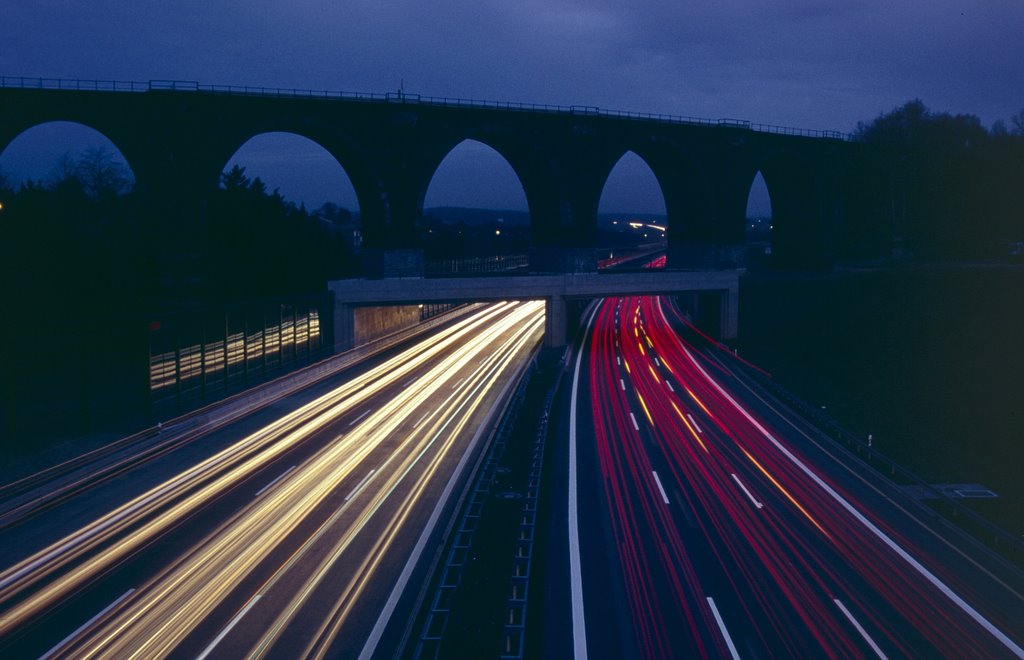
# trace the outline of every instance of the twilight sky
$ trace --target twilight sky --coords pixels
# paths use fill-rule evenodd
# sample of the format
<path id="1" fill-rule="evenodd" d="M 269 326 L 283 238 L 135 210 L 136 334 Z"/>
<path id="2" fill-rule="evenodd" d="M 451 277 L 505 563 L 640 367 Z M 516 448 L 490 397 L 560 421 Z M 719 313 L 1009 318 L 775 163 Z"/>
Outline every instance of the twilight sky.
<path id="1" fill-rule="evenodd" d="M 846 131 L 913 98 L 921 98 L 931 110 L 975 114 L 987 126 L 1024 108 L 1024 0 L 581 0 L 312 0 L 227 2 L 148 0 L 19 0 L 5 6 L 0 75 L 132 80 L 175 79 L 212 83 L 376 92 L 392 91 L 402 84 L 407 92 L 427 95 L 603 107 L 715 118 L 727 117 L 788 126 Z M 264 161 L 310 162 L 292 142 L 251 156 Z M 445 165 L 456 170 L 479 156 L 480 149 L 461 149 Z M 479 183 L 481 204 L 511 199 L 509 192 L 487 192 L 488 182 Z M 12 156 L 0 154 L 0 168 L 13 169 Z M 295 192 L 316 206 L 315 192 Z M 619 204 L 632 204 L 628 183 Z M 647 173 L 640 169 L 635 180 L 640 188 Z M 450 192 L 466 203 L 464 188 Z"/>

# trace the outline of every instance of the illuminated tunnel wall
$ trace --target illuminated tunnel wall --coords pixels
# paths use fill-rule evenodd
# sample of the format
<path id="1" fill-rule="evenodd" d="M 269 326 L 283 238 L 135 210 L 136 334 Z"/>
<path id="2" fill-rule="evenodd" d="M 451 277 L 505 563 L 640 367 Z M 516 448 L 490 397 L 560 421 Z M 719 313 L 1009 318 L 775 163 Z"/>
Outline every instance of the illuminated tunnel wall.
<path id="1" fill-rule="evenodd" d="M 330 295 L 319 295 L 293 298 L 262 304 L 238 305 L 212 310 L 176 315 L 151 322 L 149 329 L 149 390 L 152 414 L 155 419 L 164 419 L 219 399 L 326 356 L 325 350 L 330 347 L 330 329 L 323 326 L 323 319 L 332 319 Z"/>
<path id="2" fill-rule="evenodd" d="M 281 300 L 263 304 L 238 305 L 173 316 L 151 322 L 149 328 L 149 394 L 153 420 L 162 420 L 215 401 L 326 357 L 332 353 L 333 298 L 329 293 Z M 366 307 L 356 319 L 354 345 L 359 345 L 451 310 L 457 304 L 427 304 L 402 307 Z"/>

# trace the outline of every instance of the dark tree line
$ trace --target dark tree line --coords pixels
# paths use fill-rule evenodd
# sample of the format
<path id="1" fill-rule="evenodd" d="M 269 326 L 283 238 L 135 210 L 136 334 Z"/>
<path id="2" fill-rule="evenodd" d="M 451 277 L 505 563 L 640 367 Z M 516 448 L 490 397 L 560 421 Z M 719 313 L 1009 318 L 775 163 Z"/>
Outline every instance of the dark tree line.
<path id="1" fill-rule="evenodd" d="M 996 258 L 1007 255 L 1010 243 L 1024 239 L 1024 110 L 1010 119 L 1009 126 L 1000 120 L 988 131 L 976 116 L 929 111 L 921 100 L 913 100 L 869 122 L 859 124 L 853 136 L 858 148 L 855 167 L 847 193 L 848 205 L 846 231 L 840 242 L 849 257 L 892 255 L 925 259 L 955 259 Z"/>
<path id="2" fill-rule="evenodd" d="M 4 375 L 0 397 L 0 438 L 20 430 L 27 439 L 48 432 L 42 425 L 92 428 L 103 414 L 97 402 L 103 390 L 115 388 L 134 378 L 127 354 L 141 345 L 136 314 L 148 294 L 149 268 L 146 252 L 136 248 L 146 243 L 146 225 L 139 223 L 131 173 L 102 150 L 88 150 L 76 158 L 66 156 L 59 160 L 49 181 L 27 181 L 16 188 L 6 177 L 0 176 L 0 276 L 5 310 L 1 359 Z"/>
<path id="3" fill-rule="evenodd" d="M 167 248 L 162 242 L 167 228 L 153 227 L 129 170 L 101 148 L 59 159 L 48 181 L 29 181 L 16 185 L 0 171 L 0 278 L 4 315 L 0 356 L 4 374 L 0 388 L 0 447 L 8 437 L 93 430 L 128 411 L 145 412 L 148 324 L 159 320 L 168 303 L 159 282 Z M 185 302 L 192 308 L 324 291 L 327 280 L 352 272 L 354 259 L 345 231 L 351 232 L 351 217 L 344 209 L 330 208 L 328 221 L 286 201 L 277 191 L 269 192 L 259 178 L 249 179 L 240 167 L 224 174 L 221 187 L 210 194 L 204 220 L 206 235 L 193 241 L 200 246 L 197 298 Z"/>
<path id="4" fill-rule="evenodd" d="M 270 193 L 260 177 L 247 178 L 244 168 L 236 166 L 221 176 L 221 186 L 211 194 L 207 209 L 206 278 L 209 295 L 213 301 L 228 301 L 240 298 L 260 298 L 323 290 L 328 280 L 340 278 L 355 272 L 356 258 L 344 233 L 352 225 L 349 212 L 327 204 L 318 215 L 286 200 L 277 189 Z"/>
<path id="5" fill-rule="evenodd" d="M 428 213 L 423 218 L 421 237 L 425 260 L 432 261 L 515 254 L 525 254 L 529 249 L 530 229 L 528 225 L 507 224 L 494 221 L 475 223 L 468 223 L 464 221 L 449 222 Z"/>
<path id="6" fill-rule="evenodd" d="M 27 181 L 16 189 L 0 176 L 0 227 L 3 234 L 0 263 L 5 290 L 5 302 L 24 313 L 60 309 L 73 330 L 88 320 L 119 309 L 138 307 L 145 293 L 147 262 L 146 251 L 138 248 L 146 243 L 146 227 L 139 222 L 131 175 L 126 167 L 114 161 L 102 150 L 88 150 L 77 159 L 66 156 L 59 161 L 50 182 Z"/>
<path id="7" fill-rule="evenodd" d="M 59 160 L 49 181 L 27 181 L 16 187 L 0 172 L 0 210 L 4 282 L 11 288 L 8 294 L 28 305 L 55 300 L 79 313 L 113 304 L 120 308 L 160 307 L 161 301 L 153 300 L 158 258 L 162 249 L 160 228 L 152 227 L 134 190 L 130 171 L 100 148 L 73 157 L 67 154 Z M 207 236 L 199 237 L 200 258 L 200 303 L 271 297 L 323 290 L 327 280 L 353 273 L 352 215 L 330 203 L 315 214 L 287 200 L 275 189 L 272 193 L 258 177 L 250 179 L 239 166 L 222 175 L 221 186 L 210 193 L 203 225 Z"/>

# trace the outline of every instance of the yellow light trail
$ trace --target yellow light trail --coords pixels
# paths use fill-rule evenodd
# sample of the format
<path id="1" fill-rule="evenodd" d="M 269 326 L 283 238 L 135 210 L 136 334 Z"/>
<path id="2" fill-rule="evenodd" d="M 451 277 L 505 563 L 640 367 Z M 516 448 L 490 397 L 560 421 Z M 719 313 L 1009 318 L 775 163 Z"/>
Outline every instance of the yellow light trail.
<path id="1" fill-rule="evenodd" d="M 262 562 L 269 549 L 283 542 L 345 479 L 365 473 L 362 465 L 369 455 L 389 441 L 397 443 L 354 499 L 345 502 L 274 574 L 250 600 L 274 586 L 281 575 L 303 564 L 298 561 L 330 527 L 344 523 L 348 525 L 335 544 L 266 633 L 256 649 L 269 649 L 345 550 L 439 439 L 441 443 L 385 528 L 389 531 L 376 540 L 373 551 L 346 587 L 340 591 L 329 625 L 320 632 L 333 638 L 376 566 L 450 449 L 468 417 L 479 404 L 481 393 L 498 386 L 525 345 L 536 342 L 543 325 L 543 303 L 504 306 L 504 319 L 485 313 L 486 323 L 473 325 L 476 335 L 451 334 L 445 345 L 454 351 L 353 429 L 319 452 L 191 549 L 185 556 L 142 587 L 90 635 L 88 650 L 75 649 L 81 657 L 116 655 L 121 657 L 160 656 L 169 653 Z M 457 374 L 479 363 L 431 417 L 437 418 L 404 436 L 398 429 L 441 390 L 449 387 Z M 323 426 L 313 421 L 292 432 L 306 435 Z M 495 350 L 489 346 L 509 331 L 514 335 Z M 379 391 L 381 387 L 363 380 L 362 387 Z M 178 506 L 189 508 L 197 504 L 191 497 Z M 367 495 L 372 485 L 378 489 Z"/>
<path id="2" fill-rule="evenodd" d="M 0 634 L 4 634 L 64 598 L 97 574 L 104 572 L 176 524 L 190 513 L 249 476 L 314 432 L 404 377 L 427 361 L 460 344 L 516 305 L 499 304 L 482 311 L 423 342 L 249 436 L 118 508 L 58 542 L 0 573 L 0 600 L 24 592 L 77 559 L 95 550 L 100 550 L 80 564 L 22 600 L 14 607 L 0 614 Z M 333 477 L 342 479 L 357 461 L 352 459 L 366 454 L 357 450 Z M 339 447 L 350 447 L 353 442 L 340 442 Z"/>
<path id="3" fill-rule="evenodd" d="M 418 500 L 422 492 L 466 423 L 470 415 L 480 404 L 482 399 L 478 394 L 481 387 L 490 388 L 497 384 L 493 375 L 505 370 L 526 341 L 540 326 L 542 319 L 538 319 L 534 324 L 507 341 L 500 351 L 489 356 L 484 364 L 460 388 L 459 396 L 452 395 L 439 409 L 458 410 L 467 405 L 469 409 L 463 414 L 449 414 L 446 420 L 439 420 L 435 425 L 436 432 L 427 444 L 433 443 L 445 430 L 446 426 L 454 421 L 455 427 L 448 435 L 443 448 L 430 463 L 425 476 L 417 481 L 414 496 L 405 500 L 400 518 L 393 518 L 389 525 L 388 542 L 378 539 L 371 556 L 373 561 L 365 560 L 356 575 L 342 592 L 343 595 L 354 594 L 350 597 L 336 599 L 332 615 L 325 620 L 318 637 L 332 639 L 356 601 L 356 597 L 365 588 L 367 580 L 382 558 L 391 538 L 398 533 L 400 526 Z M 316 579 L 317 584 L 326 576 L 326 571 L 347 547 L 349 543 L 338 543 L 322 564 Z M 292 605 L 281 613 L 272 630 L 279 630 L 283 628 L 285 613 L 290 613 L 287 620 L 291 620 L 304 600 L 297 596 Z M 262 642 L 256 649 L 269 648 L 269 644 Z M 312 645 L 303 656 L 313 656 Z M 408 473 L 408 469 L 401 474 L 402 479 Z M 307 583 L 310 590 L 316 585 Z M 321 638 L 321 647 L 327 649 Z"/>
<path id="4" fill-rule="evenodd" d="M 681 382 L 680 383 L 688 394 L 694 401 L 708 416 L 713 418 L 713 416 L 706 406 L 703 403 L 695 394 L 691 389 Z"/>
<path id="5" fill-rule="evenodd" d="M 644 400 L 642 396 L 637 392 L 636 394 L 638 398 L 640 404 L 643 410 L 651 425 L 654 426 L 653 420 Z"/>
<path id="6" fill-rule="evenodd" d="M 490 374 L 481 374 L 463 401 L 472 409 L 466 414 L 461 414 L 457 417 L 456 428 L 449 436 L 444 449 L 431 463 L 426 477 L 418 480 L 413 498 L 407 499 L 400 518 L 393 519 L 386 539 L 378 539 L 372 561 L 364 561 L 362 578 L 349 581 L 347 592 L 353 594 L 346 602 L 338 598 L 330 617 L 324 619 L 318 634 L 304 652 L 302 656 L 323 658 L 348 615 L 357 602 L 357 597 L 365 588 L 370 576 L 383 558 L 384 552 L 412 510 L 413 506 L 420 498 L 429 480 L 441 465 L 440 459 L 450 448 L 455 438 L 465 425 L 472 410 L 477 408 L 482 400 L 476 391 L 481 387 L 491 387 L 497 384 Z M 509 340 L 506 344 L 512 350 L 503 350 L 489 358 L 493 362 L 501 361 L 491 371 L 496 374 L 501 373 L 512 366 L 512 361 L 532 334 L 540 329 L 543 322 L 542 318 L 536 322 L 535 326 Z M 336 559 L 343 548 L 337 547 L 332 555 Z"/>
<path id="7" fill-rule="evenodd" d="M 816 528 L 830 540 L 833 539 L 828 533 L 804 507 L 798 503 L 784 487 L 743 447 L 739 447 L 747 457 L 771 482 Z"/>
<path id="8" fill-rule="evenodd" d="M 687 419 L 683 412 L 678 407 L 674 401 L 670 400 L 670 402 L 675 411 L 705 452 L 709 454 L 710 453 L 698 434 Z"/>

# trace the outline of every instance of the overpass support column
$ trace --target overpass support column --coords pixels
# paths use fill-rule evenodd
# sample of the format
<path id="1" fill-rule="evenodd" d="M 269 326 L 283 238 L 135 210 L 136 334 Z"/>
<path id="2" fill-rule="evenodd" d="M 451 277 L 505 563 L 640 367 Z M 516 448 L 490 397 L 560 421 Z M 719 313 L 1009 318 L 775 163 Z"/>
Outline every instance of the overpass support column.
<path id="1" fill-rule="evenodd" d="M 545 299 L 545 331 L 544 344 L 546 348 L 561 348 L 567 345 L 567 327 L 568 321 L 567 302 L 564 297 L 555 295 Z"/>
<path id="2" fill-rule="evenodd" d="M 336 299 L 334 304 L 333 343 L 333 353 L 337 354 L 354 348 L 355 328 L 355 316 L 353 306 L 340 302 Z"/>
<path id="3" fill-rule="evenodd" d="M 721 296 L 720 311 L 721 316 L 720 325 L 721 340 L 731 340 L 738 337 L 739 288 L 738 287 L 738 281 L 735 286 L 722 292 Z"/>

